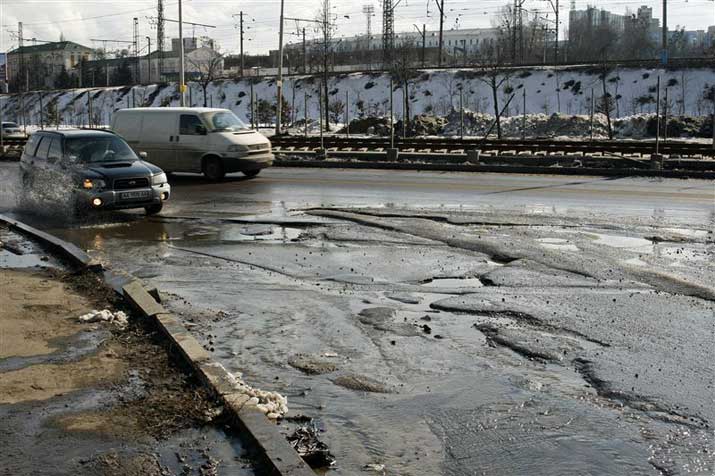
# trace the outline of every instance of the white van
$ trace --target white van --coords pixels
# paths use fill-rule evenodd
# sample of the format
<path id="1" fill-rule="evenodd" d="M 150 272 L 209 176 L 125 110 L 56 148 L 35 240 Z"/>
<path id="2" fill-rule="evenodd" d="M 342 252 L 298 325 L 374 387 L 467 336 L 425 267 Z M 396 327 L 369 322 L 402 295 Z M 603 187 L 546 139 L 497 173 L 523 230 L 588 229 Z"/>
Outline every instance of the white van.
<path id="1" fill-rule="evenodd" d="M 266 137 L 251 129 L 227 109 L 199 108 L 135 108 L 116 111 L 113 118 L 112 130 L 124 138 L 137 154 L 146 153 L 148 161 L 168 172 L 202 173 L 211 180 L 221 180 L 227 173 L 242 172 L 248 176 L 255 176 L 264 168 L 271 166 L 274 159 L 270 142 Z"/>

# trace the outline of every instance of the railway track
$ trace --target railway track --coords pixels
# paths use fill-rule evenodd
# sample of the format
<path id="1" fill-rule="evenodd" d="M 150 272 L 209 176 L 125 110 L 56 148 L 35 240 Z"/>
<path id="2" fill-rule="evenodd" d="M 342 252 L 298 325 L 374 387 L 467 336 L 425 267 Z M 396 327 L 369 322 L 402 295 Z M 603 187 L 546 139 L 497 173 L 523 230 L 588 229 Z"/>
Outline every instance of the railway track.
<path id="1" fill-rule="evenodd" d="M 567 155 L 600 156 L 607 155 L 629 157 L 649 157 L 656 153 L 656 145 L 654 141 L 561 141 L 544 139 L 526 140 L 491 140 L 435 138 L 395 138 L 394 147 L 400 151 L 410 153 L 465 154 L 469 151 L 477 151 L 488 154 L 501 155 L 529 154 L 538 155 Z M 328 151 L 382 152 L 392 148 L 390 138 L 368 138 L 356 137 L 352 138 L 331 136 L 321 139 L 317 137 L 291 136 L 272 137 L 274 148 L 279 152 L 311 152 L 322 148 Z M 674 142 L 661 142 L 658 146 L 658 154 L 673 158 L 715 158 L 715 149 L 712 145 Z"/>

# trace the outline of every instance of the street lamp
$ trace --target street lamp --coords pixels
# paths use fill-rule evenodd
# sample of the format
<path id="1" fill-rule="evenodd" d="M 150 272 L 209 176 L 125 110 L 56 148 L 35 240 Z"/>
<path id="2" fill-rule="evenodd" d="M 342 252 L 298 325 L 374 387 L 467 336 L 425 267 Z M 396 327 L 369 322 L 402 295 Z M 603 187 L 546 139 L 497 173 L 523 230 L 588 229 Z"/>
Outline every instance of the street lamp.
<path id="1" fill-rule="evenodd" d="M 279 50 L 278 73 L 277 86 L 276 129 L 275 134 L 279 136 L 281 132 L 282 112 L 282 103 L 283 95 L 282 97 L 283 81 L 283 46 L 284 24 L 284 10 L 285 0 L 281 0 L 280 15 L 279 38 Z"/>
<path id="2" fill-rule="evenodd" d="M 150 85 L 152 77 L 151 72 L 151 37 L 147 36 L 146 37 L 148 44 L 147 62 L 148 68 L 148 82 Z"/>
<path id="3" fill-rule="evenodd" d="M 186 107 L 185 94 L 186 90 L 185 79 L 185 63 L 184 52 L 183 29 L 182 0 L 178 0 L 178 14 L 179 32 L 180 50 L 179 73 L 180 107 Z"/>

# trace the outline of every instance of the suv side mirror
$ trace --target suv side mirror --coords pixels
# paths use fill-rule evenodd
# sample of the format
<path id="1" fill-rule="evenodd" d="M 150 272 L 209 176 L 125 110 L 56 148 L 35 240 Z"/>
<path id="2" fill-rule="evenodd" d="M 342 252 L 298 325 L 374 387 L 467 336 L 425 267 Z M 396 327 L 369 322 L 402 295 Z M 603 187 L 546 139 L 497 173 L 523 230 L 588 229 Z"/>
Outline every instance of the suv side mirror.
<path id="1" fill-rule="evenodd" d="M 141 159 L 145 160 L 149 157 L 148 156 L 147 152 L 143 151 L 142 151 L 138 154 Z"/>

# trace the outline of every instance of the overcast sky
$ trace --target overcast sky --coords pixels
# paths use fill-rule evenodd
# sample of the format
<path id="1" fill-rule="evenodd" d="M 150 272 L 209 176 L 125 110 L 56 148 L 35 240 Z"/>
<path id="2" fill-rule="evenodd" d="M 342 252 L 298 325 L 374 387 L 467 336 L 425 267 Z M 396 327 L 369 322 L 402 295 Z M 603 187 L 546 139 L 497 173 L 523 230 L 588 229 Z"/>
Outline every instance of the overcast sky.
<path id="1" fill-rule="evenodd" d="M 62 33 L 68 39 L 91 47 L 91 38 L 126 40 L 132 40 L 132 17 L 138 17 L 141 47 L 146 47 L 146 36 L 151 36 L 155 45 L 156 33 L 148 18 L 156 15 L 157 0 L 0 0 L 0 51 L 7 51 L 17 46 L 17 39 L 13 35 L 19 21 L 24 22 L 24 37 L 42 40 L 57 41 Z M 224 52 L 234 52 L 238 50 L 237 20 L 231 16 L 242 10 L 246 13 L 247 38 L 246 51 L 256 53 L 276 49 L 280 0 L 183 0 L 185 21 L 215 25 L 217 28 L 187 27 L 186 36 L 211 36 L 218 40 Z M 448 17 L 446 21 L 446 28 L 490 27 L 496 12 L 509 0 L 445 0 Z M 380 6 L 383 0 L 331 0 L 337 27 L 337 36 L 348 36 L 365 32 L 367 27 L 366 17 L 362 12 L 363 5 L 374 5 L 373 32 L 380 32 L 382 23 Z M 682 25 L 689 29 L 704 29 L 715 23 L 715 0 L 669 0 L 669 25 Z M 438 13 L 435 0 L 402 0 L 396 9 L 396 31 L 414 30 L 414 24 L 427 24 L 428 29 L 438 28 Z M 592 4 L 620 13 L 637 9 L 639 5 L 653 6 L 656 18 L 661 18 L 662 1 L 656 0 L 576 0 L 577 9 Z M 286 0 L 286 16 L 313 19 L 323 0 Z M 554 17 L 548 0 L 526 0 L 525 8 Z M 165 17 L 172 19 L 178 18 L 178 0 L 165 0 Z M 298 41 L 296 22 L 286 21 L 287 42 Z M 561 0 L 562 31 L 566 29 L 570 0 Z M 167 23 L 166 37 L 178 37 L 178 29 L 176 23 Z M 315 35 L 311 25 L 305 22 L 308 38 Z"/>

